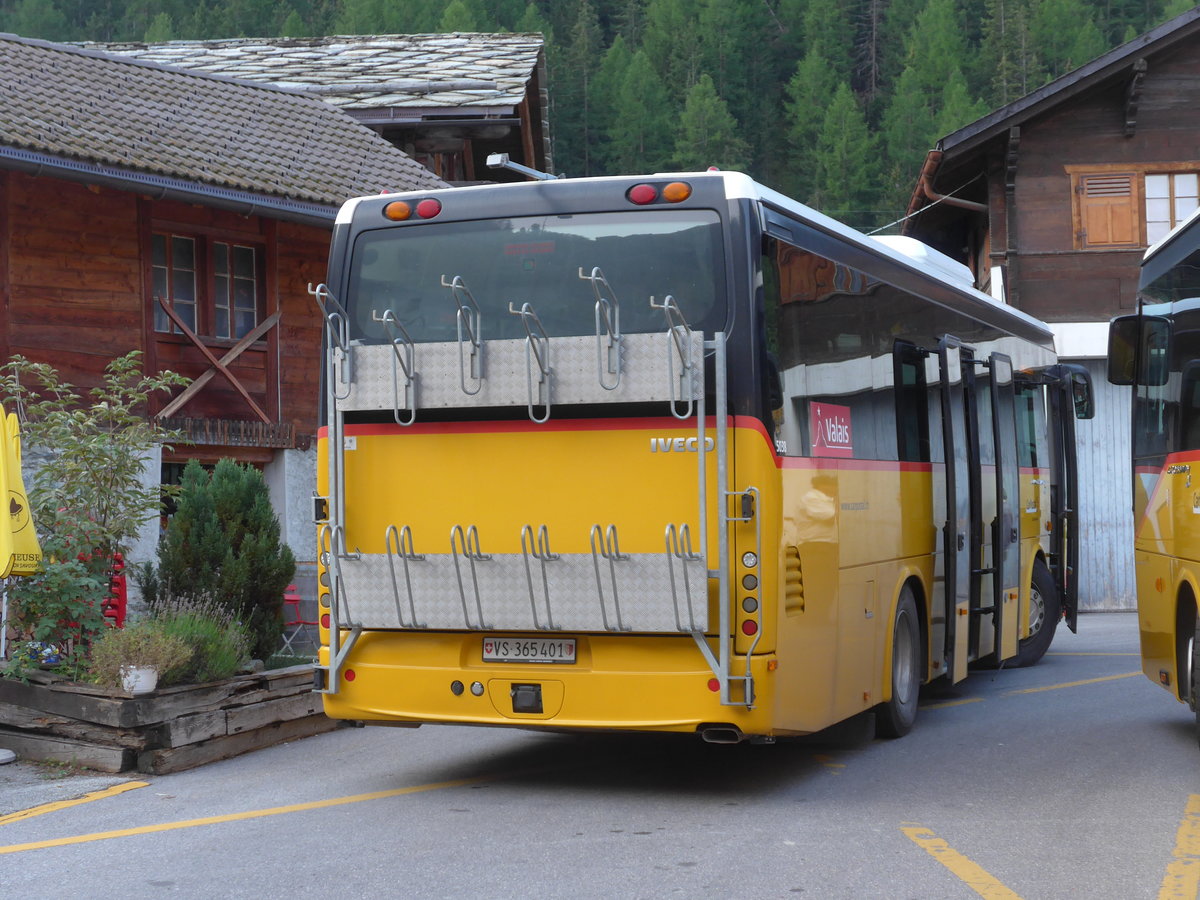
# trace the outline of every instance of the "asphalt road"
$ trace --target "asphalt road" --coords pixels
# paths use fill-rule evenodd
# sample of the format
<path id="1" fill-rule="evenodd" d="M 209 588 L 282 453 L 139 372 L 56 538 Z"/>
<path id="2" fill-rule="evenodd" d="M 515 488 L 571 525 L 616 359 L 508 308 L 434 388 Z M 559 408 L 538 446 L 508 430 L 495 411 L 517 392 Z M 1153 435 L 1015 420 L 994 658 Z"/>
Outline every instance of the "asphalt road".
<path id="1" fill-rule="evenodd" d="M 684 737 L 555 735 L 479 728 L 346 729 L 171 776 L 45 779 L 28 765 L 0 766 L 0 897 L 60 895 L 102 898 L 307 896 L 493 898 L 759 897 L 864 898 L 1196 898 L 1200 874 L 1200 756 L 1192 714 L 1140 674 L 1134 614 L 1081 616 L 1079 636 L 1062 629 L 1044 662 L 1029 669 L 976 673 L 952 691 L 926 695 L 913 733 L 897 742 L 869 739 L 862 721 L 820 736 L 766 746 L 719 746 Z"/>

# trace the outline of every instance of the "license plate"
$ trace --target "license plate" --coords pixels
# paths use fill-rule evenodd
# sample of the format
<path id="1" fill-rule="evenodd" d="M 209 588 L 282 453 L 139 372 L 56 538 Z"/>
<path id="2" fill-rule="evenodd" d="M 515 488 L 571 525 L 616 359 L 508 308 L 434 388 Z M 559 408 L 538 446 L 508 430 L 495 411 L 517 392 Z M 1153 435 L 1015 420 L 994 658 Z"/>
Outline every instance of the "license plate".
<path id="1" fill-rule="evenodd" d="M 489 662 L 548 663 L 576 663 L 576 640 L 572 638 L 558 638 L 503 636 L 484 636 L 482 643 L 482 659 Z"/>

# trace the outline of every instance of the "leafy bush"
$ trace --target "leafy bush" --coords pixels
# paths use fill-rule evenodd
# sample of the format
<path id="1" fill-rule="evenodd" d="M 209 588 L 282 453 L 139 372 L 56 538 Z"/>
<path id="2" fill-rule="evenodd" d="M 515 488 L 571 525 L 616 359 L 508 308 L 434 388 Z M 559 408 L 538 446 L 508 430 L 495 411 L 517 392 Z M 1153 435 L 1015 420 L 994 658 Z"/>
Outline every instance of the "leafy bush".
<path id="1" fill-rule="evenodd" d="M 31 576 L 13 579 L 9 585 L 10 616 L 17 638 L 48 643 L 62 650 L 59 670 L 76 678 L 83 672 L 88 644 L 105 628 L 100 604 L 108 593 L 113 553 L 125 552 L 143 523 L 159 514 L 162 494 L 157 486 L 143 485 L 141 475 L 146 455 L 157 444 L 179 438 L 145 417 L 148 396 L 189 380 L 175 373 L 142 374 L 140 353 L 135 351 L 109 362 L 100 385 L 83 396 L 51 366 L 18 356 L 0 368 L 0 399 L 21 413 L 23 456 L 37 455 L 42 459 L 29 485 L 30 508 L 44 554 L 39 570 Z M 20 677 L 24 666 L 18 661 L 3 673 Z"/>
<path id="2" fill-rule="evenodd" d="M 182 477 L 177 510 L 171 519 L 159 547 L 159 566 L 145 565 L 134 574 L 151 610 L 173 600 L 213 601 L 246 626 L 251 636 L 251 654 L 265 661 L 278 647 L 282 632 L 282 596 L 296 569 L 292 551 L 280 540 L 280 524 L 271 506 L 265 481 L 257 470 L 224 458 L 216 464 L 211 476 L 194 460 L 188 463 Z"/>
<path id="3" fill-rule="evenodd" d="M 153 620 L 163 632 L 180 640 L 192 649 L 192 653 L 189 659 L 160 673 L 160 684 L 200 683 L 230 678 L 246 662 L 250 639 L 249 632 L 226 611 L 213 602 L 181 599 L 159 603 L 153 613 Z"/>
<path id="4" fill-rule="evenodd" d="M 129 667 L 149 667 L 159 671 L 159 683 L 163 684 L 164 674 L 186 665 L 193 655 L 193 650 L 180 637 L 166 632 L 159 623 L 151 619 L 142 619 L 123 628 L 109 628 L 99 635 L 90 648 L 88 672 L 92 680 L 101 685 L 112 688 L 120 688 L 122 684 L 122 669 Z"/>

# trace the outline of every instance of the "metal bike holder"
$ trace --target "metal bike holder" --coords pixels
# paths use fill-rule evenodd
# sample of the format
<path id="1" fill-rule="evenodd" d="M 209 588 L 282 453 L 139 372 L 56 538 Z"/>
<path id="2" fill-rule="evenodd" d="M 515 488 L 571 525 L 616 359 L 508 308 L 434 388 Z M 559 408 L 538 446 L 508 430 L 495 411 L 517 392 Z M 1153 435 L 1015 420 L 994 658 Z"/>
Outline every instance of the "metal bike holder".
<path id="1" fill-rule="evenodd" d="M 605 391 L 617 390 L 621 382 L 623 342 L 619 321 L 619 302 L 599 267 L 593 267 L 590 274 L 586 274 L 581 266 L 578 271 L 579 278 L 591 283 L 595 299 L 595 318 L 598 376 L 599 383 Z"/>
<path id="2" fill-rule="evenodd" d="M 537 424 L 542 424 L 550 418 L 551 410 L 551 398 L 552 372 L 550 366 L 550 350 L 549 339 L 531 304 L 526 302 L 517 310 L 510 301 L 508 308 L 509 313 L 520 317 L 527 336 L 525 342 L 528 397 L 527 409 L 530 419 Z M 534 411 L 534 407 L 539 405 L 544 407 L 544 415 L 538 417 Z M 536 378 L 537 390 L 534 389 L 535 382 L 534 363 L 537 369 Z"/>
<path id="3" fill-rule="evenodd" d="M 455 275 L 449 282 L 443 274 L 440 280 L 441 286 L 449 288 L 457 307 L 457 337 L 459 349 L 460 369 L 460 382 L 463 392 L 468 395 L 475 395 L 481 390 L 484 376 L 483 359 L 483 345 L 481 335 L 481 312 L 479 306 L 461 276 Z M 468 378 L 473 382 L 478 382 L 473 389 L 468 388 Z M 469 343 L 469 356 L 466 348 Z"/>

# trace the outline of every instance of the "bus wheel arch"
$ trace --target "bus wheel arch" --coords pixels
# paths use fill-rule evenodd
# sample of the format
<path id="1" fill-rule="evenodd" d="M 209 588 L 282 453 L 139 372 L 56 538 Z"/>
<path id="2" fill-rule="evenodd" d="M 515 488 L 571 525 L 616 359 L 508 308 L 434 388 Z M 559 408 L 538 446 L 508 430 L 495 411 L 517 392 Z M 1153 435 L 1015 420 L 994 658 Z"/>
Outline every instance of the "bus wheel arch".
<path id="1" fill-rule="evenodd" d="M 927 658 L 924 636 L 923 602 L 918 602 L 919 587 L 910 578 L 901 587 L 894 605 L 888 651 L 884 658 L 888 661 L 889 698 L 875 707 L 876 736 L 886 738 L 899 738 L 910 731 L 915 720 L 921 683 L 925 680 L 925 662 Z"/>

